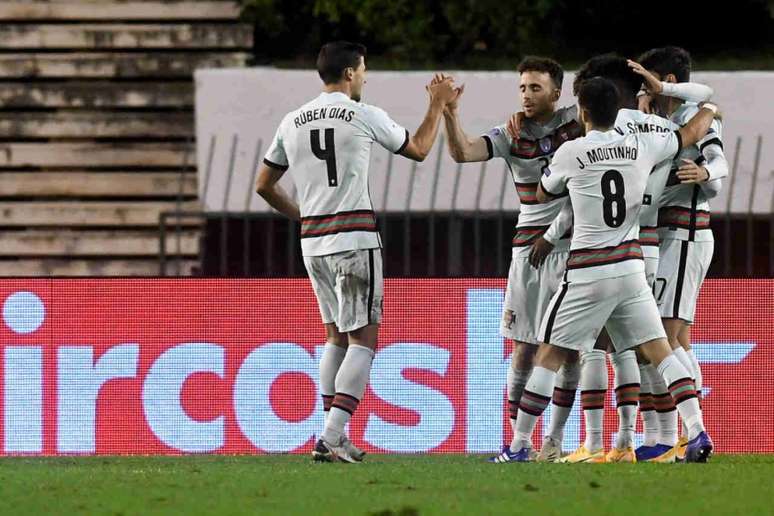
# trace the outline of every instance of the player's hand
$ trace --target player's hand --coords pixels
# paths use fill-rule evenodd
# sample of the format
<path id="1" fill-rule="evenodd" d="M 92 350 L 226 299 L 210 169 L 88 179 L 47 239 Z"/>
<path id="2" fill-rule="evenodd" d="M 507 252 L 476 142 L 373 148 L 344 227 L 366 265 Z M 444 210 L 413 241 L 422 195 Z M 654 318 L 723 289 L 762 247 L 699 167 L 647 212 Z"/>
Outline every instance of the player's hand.
<path id="1" fill-rule="evenodd" d="M 430 96 L 432 103 L 436 103 L 443 107 L 445 107 L 451 102 L 457 99 L 459 93 L 451 77 L 446 77 L 442 79 L 434 77 L 430 84 L 426 86 L 426 88 Z"/>
<path id="2" fill-rule="evenodd" d="M 653 97 L 649 94 L 638 95 L 638 109 L 644 113 L 649 114 L 653 112 L 652 107 Z"/>
<path id="3" fill-rule="evenodd" d="M 463 84 L 459 86 L 454 86 L 457 93 L 455 98 L 445 105 L 445 112 L 455 112 L 458 108 L 459 100 L 464 92 L 465 85 Z M 443 73 L 436 73 L 431 81 L 431 85 L 439 84 L 445 80 L 449 79 L 454 80 L 453 76 L 447 75 Z"/>
<path id="4" fill-rule="evenodd" d="M 632 60 L 627 60 L 627 63 L 634 72 L 643 77 L 643 80 L 645 88 L 651 95 L 657 95 L 662 92 L 663 88 L 660 80 L 638 63 Z"/>
<path id="5" fill-rule="evenodd" d="M 689 159 L 681 159 L 685 163 L 677 170 L 677 177 L 680 179 L 681 183 L 698 183 L 708 181 L 709 175 L 705 167 L 702 167 L 698 165 L 693 161 Z"/>
<path id="6" fill-rule="evenodd" d="M 507 124 L 507 130 L 512 139 L 517 140 L 520 138 L 520 133 L 525 117 L 524 112 L 519 112 L 512 114 Z"/>
<path id="7" fill-rule="evenodd" d="M 554 245 L 549 242 L 542 237 L 539 237 L 532 246 L 529 256 L 529 263 L 535 268 L 539 268 L 544 262 L 546 258 L 554 248 Z"/>

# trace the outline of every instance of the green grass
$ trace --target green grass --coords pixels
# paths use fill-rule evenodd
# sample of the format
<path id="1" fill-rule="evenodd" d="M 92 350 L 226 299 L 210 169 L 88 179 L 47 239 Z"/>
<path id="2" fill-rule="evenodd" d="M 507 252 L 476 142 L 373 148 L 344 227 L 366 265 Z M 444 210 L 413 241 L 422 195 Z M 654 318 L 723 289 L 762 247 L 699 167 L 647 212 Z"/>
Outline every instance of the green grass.
<path id="1" fill-rule="evenodd" d="M 770 514 L 774 455 L 716 456 L 710 464 L 632 465 L 485 464 L 480 456 L 369 456 L 363 465 L 314 464 L 305 456 L 88 457 L 80 458 L 0 458 L 0 514 L 302 514 L 527 514 L 539 516 L 557 514 Z"/>

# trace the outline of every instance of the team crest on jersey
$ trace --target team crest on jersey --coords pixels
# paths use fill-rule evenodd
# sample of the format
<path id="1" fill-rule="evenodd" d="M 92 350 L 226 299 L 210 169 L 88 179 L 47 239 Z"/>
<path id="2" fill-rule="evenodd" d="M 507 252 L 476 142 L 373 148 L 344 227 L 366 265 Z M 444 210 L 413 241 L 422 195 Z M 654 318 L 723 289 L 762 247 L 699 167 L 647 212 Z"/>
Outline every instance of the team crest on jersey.
<path id="1" fill-rule="evenodd" d="M 501 130 L 499 127 L 495 127 L 488 132 L 487 135 L 493 138 L 494 138 L 500 135 L 501 134 Z"/>
<path id="2" fill-rule="evenodd" d="M 544 153 L 548 153 L 551 151 L 552 147 L 552 141 L 550 137 L 547 137 L 540 139 L 539 144 L 541 149 Z"/>
<path id="3" fill-rule="evenodd" d="M 513 311 L 508 310 L 504 310 L 502 320 L 503 327 L 509 330 L 511 329 L 515 321 L 515 315 Z"/>

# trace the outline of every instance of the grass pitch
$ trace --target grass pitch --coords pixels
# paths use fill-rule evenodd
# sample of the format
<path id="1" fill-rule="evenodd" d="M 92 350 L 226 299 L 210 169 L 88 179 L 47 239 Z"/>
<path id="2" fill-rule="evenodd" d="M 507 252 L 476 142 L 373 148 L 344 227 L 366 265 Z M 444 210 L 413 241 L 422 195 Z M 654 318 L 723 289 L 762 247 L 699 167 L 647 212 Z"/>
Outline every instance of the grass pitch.
<path id="1" fill-rule="evenodd" d="M 378 515 L 457 514 L 617 514 L 771 514 L 774 471 L 774 455 L 718 455 L 708 464 L 638 465 L 486 464 L 481 456 L 442 455 L 430 456 L 368 456 L 361 465 L 315 464 L 306 456 L 280 456 L 106 457 L 60 458 L 6 458 L 0 460 L 0 514 L 374 514 Z"/>

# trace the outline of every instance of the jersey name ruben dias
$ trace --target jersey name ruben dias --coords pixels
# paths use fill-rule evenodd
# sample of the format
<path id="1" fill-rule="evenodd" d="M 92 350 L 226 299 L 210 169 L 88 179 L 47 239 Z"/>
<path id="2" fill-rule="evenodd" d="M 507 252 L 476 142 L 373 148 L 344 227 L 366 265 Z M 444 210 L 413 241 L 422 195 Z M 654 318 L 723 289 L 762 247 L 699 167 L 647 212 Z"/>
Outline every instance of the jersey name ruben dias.
<path id="1" fill-rule="evenodd" d="M 290 169 L 298 191 L 301 220 L 301 245 L 304 256 L 322 256 L 351 250 L 381 247 L 375 216 L 368 189 L 368 176 L 371 148 L 374 141 L 395 154 L 401 152 L 408 143 L 408 132 L 396 123 L 381 109 L 354 101 L 342 93 L 322 93 L 319 97 L 285 116 L 265 157 L 265 164 L 280 170 Z"/>
<path id="2" fill-rule="evenodd" d="M 526 118 L 518 140 L 514 140 L 509 136 L 505 125 L 495 127 L 483 136 L 487 144 L 490 158 L 499 157 L 504 159 L 510 171 L 521 204 L 513 242 L 514 252 L 528 249 L 537 238 L 543 235 L 557 215 L 566 201 L 566 196 L 546 203 L 538 203 L 536 196 L 538 184 L 541 176 L 550 163 L 554 154 L 563 144 L 580 136 L 583 130 L 577 120 L 577 108 L 573 106 L 558 109 L 551 120 L 543 126 Z M 569 243 L 569 238 L 563 238 L 558 245 L 566 247 Z"/>

